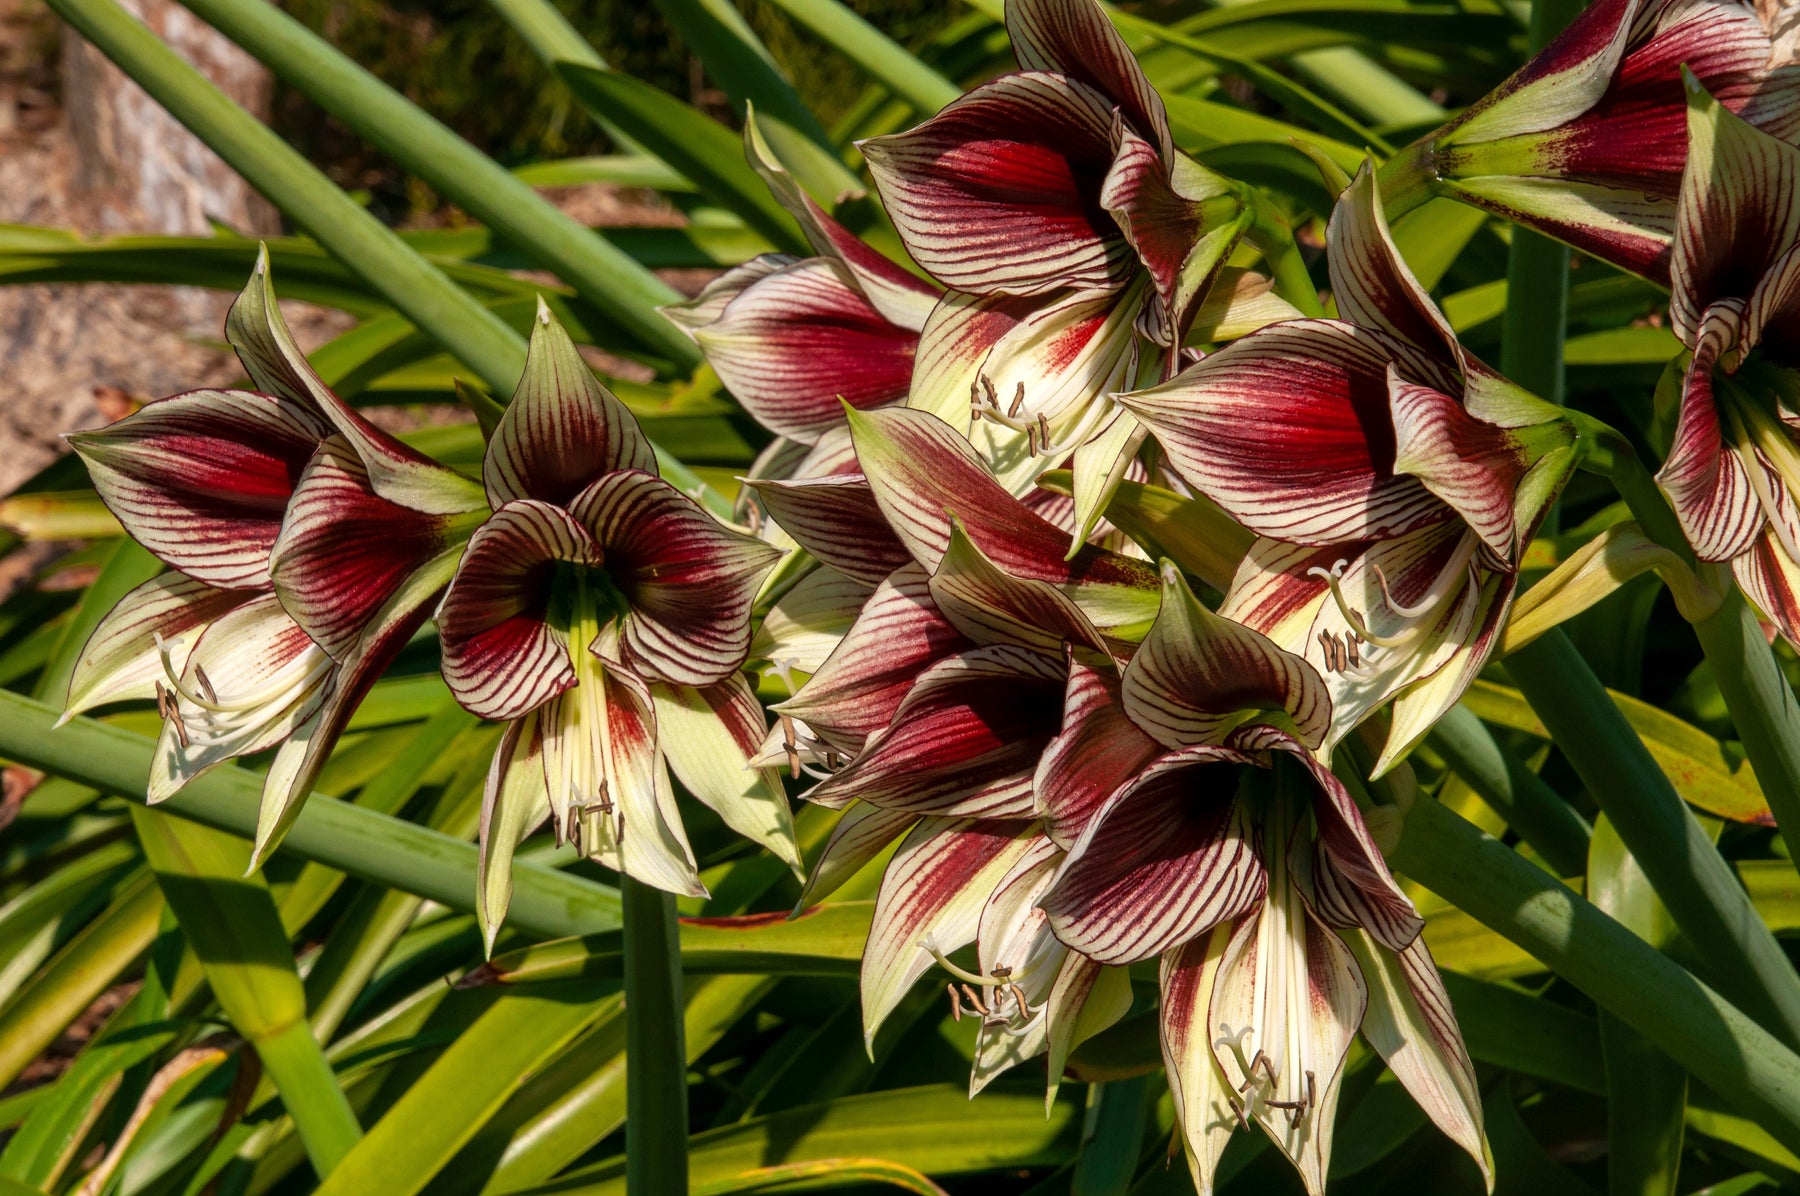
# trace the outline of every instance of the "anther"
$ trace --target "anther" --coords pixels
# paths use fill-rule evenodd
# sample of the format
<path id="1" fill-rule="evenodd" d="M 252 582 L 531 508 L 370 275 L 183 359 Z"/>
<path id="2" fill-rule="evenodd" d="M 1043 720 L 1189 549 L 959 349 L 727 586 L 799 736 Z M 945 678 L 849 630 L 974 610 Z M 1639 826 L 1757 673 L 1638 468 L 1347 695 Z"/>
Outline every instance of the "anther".
<path id="1" fill-rule="evenodd" d="M 217 703 L 219 699 L 216 690 L 210 681 L 202 666 L 196 661 L 194 665 L 195 681 L 202 695 L 212 702 Z"/>
<path id="2" fill-rule="evenodd" d="M 1017 383 L 1014 397 L 1007 411 L 1008 418 L 1016 418 L 1022 411 L 1025 399 L 1025 386 L 1022 380 Z"/>
<path id="3" fill-rule="evenodd" d="M 801 774 L 801 762 L 796 742 L 793 723 L 790 716 L 783 714 L 780 718 L 783 734 L 784 746 L 790 769 L 790 779 L 798 779 Z"/>
<path id="4" fill-rule="evenodd" d="M 990 1016 L 992 1011 L 981 997 L 978 991 L 965 982 L 961 987 L 965 997 L 973 1008 L 984 1017 Z"/>
<path id="5" fill-rule="evenodd" d="M 957 986 L 953 983 L 947 983 L 946 988 L 950 1001 L 953 1021 L 960 1022 L 964 1014 L 963 1008 Z"/>
<path id="6" fill-rule="evenodd" d="M 1050 452 L 1050 434 L 1046 416 L 1043 412 L 1039 412 L 1036 419 L 1038 452 L 1045 453 Z"/>

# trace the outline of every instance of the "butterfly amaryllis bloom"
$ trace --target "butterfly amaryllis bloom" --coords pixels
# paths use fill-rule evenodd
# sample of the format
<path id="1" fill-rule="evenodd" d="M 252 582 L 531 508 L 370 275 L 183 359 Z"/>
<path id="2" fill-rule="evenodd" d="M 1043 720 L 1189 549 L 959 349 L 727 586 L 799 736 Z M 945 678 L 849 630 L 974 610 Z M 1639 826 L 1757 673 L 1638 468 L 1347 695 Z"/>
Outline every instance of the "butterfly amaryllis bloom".
<path id="1" fill-rule="evenodd" d="M 1119 397 L 1152 431 L 1181 476 L 1259 536 L 1240 568 L 1220 612 L 1257 629 L 1324 672 L 1334 711 L 1327 748 L 1384 703 L 1394 701 L 1393 725 L 1378 769 L 1395 762 L 1458 698 L 1486 661 L 1514 594 L 1521 552 L 1574 464 L 1574 431 L 1556 408 L 1525 392 L 1467 353 L 1394 247 L 1370 170 L 1364 168 L 1336 204 L 1329 228 L 1329 266 L 1340 318 L 1283 322 L 1266 327 L 1211 354 L 1162 386 Z"/>
<path id="2" fill-rule="evenodd" d="M 775 549 L 720 524 L 692 499 L 658 477 L 654 450 L 622 403 L 598 383 L 559 324 L 540 305 L 524 376 L 489 443 L 482 476 L 494 513 L 475 533 L 437 614 L 445 677 L 457 699 L 475 715 L 508 723 L 490 769 L 482 819 L 478 913 L 491 946 L 510 896 L 511 859 L 518 842 L 546 819 L 588 856 L 648 884 L 679 893 L 704 894 L 675 800 L 669 771 L 731 826 L 797 866 L 798 857 L 787 802 L 773 771 L 746 766 L 766 733 L 766 717 L 740 670 L 750 643 L 750 610 L 760 580 L 779 556 Z"/>
<path id="3" fill-rule="evenodd" d="M 1002 1069 L 1047 1049 L 1063 1057 L 1082 1038 L 1123 1014 L 1129 986 L 1070 953 L 1047 934 L 1034 903 L 1061 850 L 1042 830 L 1035 791 L 1043 754 L 1058 732 L 1074 654 L 1094 668 L 1110 669 L 1154 615 L 1155 573 L 1142 562 L 1091 547 L 1066 560 L 1067 534 L 1005 491 L 957 432 L 923 411 L 889 409 L 850 416 L 861 475 L 758 484 L 772 515 L 817 557 L 876 586 L 841 642 L 791 700 L 777 705 L 783 731 L 772 747 L 821 780 L 807 799 L 846 810 L 801 901 L 817 900 L 903 835 L 878 898 L 862 973 L 865 1033 L 872 1036 L 908 989 L 937 962 L 952 968 L 964 1010 L 983 1019 L 972 1085 L 977 1090 Z M 946 956 L 977 941 L 979 972 L 955 969 Z"/>
<path id="4" fill-rule="evenodd" d="M 1105 397 L 1134 384 L 1141 334 L 1171 363 L 1222 265 L 1252 221 L 1241 189 L 1175 151 L 1163 102 L 1095 0 L 1013 0 L 1005 19 L 1021 69 L 982 84 L 915 129 L 861 143 L 878 191 L 910 255 L 949 291 L 922 331 L 908 404 L 937 415 L 968 434 L 1006 488 L 1022 494 L 1036 475 L 1074 455 L 1082 541 L 1100 512 L 1106 485 L 1142 435 Z"/>
<path id="5" fill-rule="evenodd" d="M 1163 608 L 1113 696 L 1099 693 L 1056 745 L 1065 776 L 1046 796 L 1049 823 L 1072 819 L 1079 828 L 1040 902 L 1052 932 L 1073 951 L 1103 966 L 1161 959 L 1161 1046 L 1196 1187 L 1208 1194 L 1220 1153 L 1233 1130 L 1254 1121 L 1298 1168 L 1310 1194 L 1323 1194 L 1345 1055 L 1359 1028 L 1430 1117 L 1492 1177 L 1474 1072 L 1437 970 L 1418 932 L 1424 924 L 1391 876 L 1348 791 L 1314 755 L 1330 723 L 1330 695 L 1312 666 L 1261 636 L 1202 607 L 1173 566 L 1164 565 Z"/>
<path id="6" fill-rule="evenodd" d="M 117 700 L 156 697 L 164 720 L 149 778 L 147 799 L 157 802 L 220 762 L 279 746 L 265 785 L 253 860 L 260 864 L 292 822 L 355 707 L 429 614 L 486 502 L 479 486 L 376 429 L 326 387 L 299 350 L 276 305 L 265 252 L 228 316 L 226 332 L 256 390 L 196 390 L 158 401 L 105 429 L 68 436 L 103 498 L 127 531 L 170 569 L 127 595 L 95 630 L 75 669 L 66 706 L 69 716 Z"/>
<path id="7" fill-rule="evenodd" d="M 1792 643 L 1800 644 L 1800 510 L 1793 495 L 1800 484 L 1800 418 L 1794 400 L 1800 393 L 1800 206 L 1800 150 L 1761 132 L 1733 114 L 1690 78 L 1689 160 L 1682 188 L 1673 260 L 1672 326 L 1692 353 L 1682 378 L 1680 414 L 1673 446 L 1658 478 L 1699 558 L 1728 563 L 1744 591 Z"/>
<path id="8" fill-rule="evenodd" d="M 810 447 L 844 426 L 844 407 L 870 408 L 906 399 L 919 335 L 941 292 L 868 246 L 827 213 L 776 160 L 751 117 L 746 126 L 746 148 L 751 161 L 798 223 L 817 256 L 767 254 L 723 274 L 693 300 L 663 309 L 663 314 L 692 337 L 727 389 L 760 424 L 781 437 Z"/>
<path id="9" fill-rule="evenodd" d="M 1536 57 L 1500 87 L 1414 148 L 1415 161 L 1447 193 L 1547 233 L 1593 255 L 1659 282 L 1667 282 L 1676 206 L 1686 155 L 1681 67 L 1690 67 L 1723 105 L 1784 142 L 1800 141 L 1800 63 L 1795 53 L 1800 30 L 1800 6 L 1785 0 L 1596 0 Z"/>

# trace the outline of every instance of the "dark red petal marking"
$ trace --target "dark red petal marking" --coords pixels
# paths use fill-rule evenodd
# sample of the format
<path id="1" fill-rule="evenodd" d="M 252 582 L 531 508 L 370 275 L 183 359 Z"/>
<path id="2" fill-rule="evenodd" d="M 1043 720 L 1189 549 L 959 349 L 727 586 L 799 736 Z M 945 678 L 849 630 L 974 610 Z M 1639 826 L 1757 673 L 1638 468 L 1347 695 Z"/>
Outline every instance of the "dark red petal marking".
<path id="1" fill-rule="evenodd" d="M 1094 89 L 1120 108 L 1126 119 L 1167 159 L 1174 153 L 1164 104 L 1125 42 L 1094 0 L 1010 0 L 1004 13 L 1017 60 L 1024 70 L 1062 73 Z"/>
<path id="2" fill-rule="evenodd" d="M 268 588 L 268 557 L 289 500 L 309 459 L 328 429 L 306 409 L 294 403 L 252 391 L 193 391 L 156 402 L 104 430 L 72 434 L 67 439 L 88 465 L 98 493 L 132 536 L 166 563 L 199 580 L 225 588 Z"/>
<path id="3" fill-rule="evenodd" d="M 923 672 L 894 713 L 890 726 L 871 740 L 853 762 L 807 795 L 810 800 L 834 806 L 858 799 L 875 806 L 919 814 L 991 818 L 1028 818 L 1034 813 L 1033 774 L 1040 756 L 1057 730 L 1063 686 L 1061 663 L 1008 645 L 974 649 L 939 662 Z"/>
<path id="4" fill-rule="evenodd" d="M 623 626 L 626 654 L 653 678 L 683 685 L 704 686 L 723 680 L 741 666 L 750 648 L 750 608 L 761 580 L 781 554 L 770 545 L 724 528 L 691 499 L 653 474 L 633 470 L 608 474 L 583 491 L 573 501 L 569 511 L 591 531 L 603 550 L 607 573 L 629 603 Z"/>
<path id="5" fill-rule="evenodd" d="M 1131 267 L 1131 250 L 1099 202 L 1099 190 L 1111 161 L 1112 102 L 1089 87 L 1057 74 L 1009 74 L 976 88 L 915 129 L 861 143 L 876 186 L 910 254 L 941 283 L 956 290 L 1032 294 L 1063 287 L 1110 288 L 1120 284 Z"/>
<path id="6" fill-rule="evenodd" d="M 866 479 L 859 474 L 751 481 L 772 519 L 816 559 L 859 581 L 875 585 L 912 558 L 887 524 Z"/>
<path id="7" fill-rule="evenodd" d="M 1119 695 L 1119 681 L 1114 675 L 1076 662 L 1070 665 L 1061 728 L 1043 754 L 1035 776 L 1035 789 L 1047 836 L 1064 848 L 1072 846 L 1096 811 L 1123 786 L 1131 783 L 1163 749 L 1127 716 Z"/>
<path id="8" fill-rule="evenodd" d="M 884 728 L 924 668 L 944 657 L 972 646 L 938 611 L 931 600 L 926 573 L 916 565 L 907 565 L 883 581 L 875 590 L 845 638 L 794 698 L 777 706 L 777 710 L 801 719 L 841 750 L 852 753 L 861 749 L 866 737 Z"/>
<path id="9" fill-rule="evenodd" d="M 1058 938 L 1075 950 L 1103 963 L 1122 964 L 1152 958 L 1260 905 L 1268 882 L 1258 854 L 1257 833 L 1238 795 L 1241 767 L 1248 758 L 1226 749 L 1202 747 L 1171 754 L 1155 764 L 1097 814 L 1073 848 L 1061 874 L 1041 903 Z"/>
<path id="10" fill-rule="evenodd" d="M 1160 387 L 1123 396 L 1121 401 L 1149 426 L 1182 476 L 1257 534 L 1291 542 L 1323 545 L 1351 539 L 1385 538 L 1453 517 L 1451 510 L 1414 477 L 1394 473 L 1395 438 L 1389 410 L 1387 369 L 1398 353 L 1391 338 L 1338 321 L 1308 320 L 1272 325 L 1220 349 Z"/>
<path id="11" fill-rule="evenodd" d="M 629 410 L 597 380 L 563 329 L 543 311 L 535 325 L 523 378 L 489 444 L 483 474 L 491 504 L 496 507 L 515 499 L 530 498 L 561 505 L 569 503 L 579 491 L 606 473 L 627 469 L 656 471 L 655 455 Z"/>
<path id="12" fill-rule="evenodd" d="M 453 694 L 468 710 L 484 718 L 507 720 L 519 717 L 577 683 L 565 634 L 548 625 L 550 592 L 558 562 L 592 567 L 601 564 L 601 553 L 591 534 L 564 510 L 532 499 L 505 505 L 474 534 L 438 614 L 444 676 Z"/>
<path id="13" fill-rule="evenodd" d="M 866 409 L 906 398 L 919 333 L 887 322 L 835 263 L 815 257 L 760 278 L 727 306 L 717 320 L 694 334 L 723 383 L 758 422 L 776 433 L 809 442 L 843 422 L 842 402 Z"/>
<path id="14" fill-rule="evenodd" d="M 271 574 L 284 608 L 334 659 L 346 656 L 381 608 L 419 567 L 446 549 L 445 517 L 417 512 L 373 494 L 366 468 L 342 438 L 334 437 L 322 444 L 298 486 L 273 554 Z"/>

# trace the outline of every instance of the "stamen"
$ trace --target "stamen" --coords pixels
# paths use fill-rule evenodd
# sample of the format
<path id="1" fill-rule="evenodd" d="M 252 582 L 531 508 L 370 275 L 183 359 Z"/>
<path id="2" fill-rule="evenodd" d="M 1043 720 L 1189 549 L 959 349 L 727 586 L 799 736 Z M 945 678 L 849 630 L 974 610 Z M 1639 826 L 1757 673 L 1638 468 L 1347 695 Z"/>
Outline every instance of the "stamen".
<path id="1" fill-rule="evenodd" d="M 1022 410 L 1025 402 L 1025 385 L 1022 380 L 1017 383 L 1014 397 L 1007 411 L 1008 418 L 1016 418 Z"/>
<path id="2" fill-rule="evenodd" d="M 219 699 L 215 688 L 210 681 L 200 663 L 196 661 L 194 665 L 195 680 L 200 690 L 208 700 L 216 703 Z"/>
<path id="3" fill-rule="evenodd" d="M 983 1001 L 978 992 L 966 983 L 961 986 L 963 994 L 970 1003 L 984 1018 L 990 1015 L 991 1011 Z"/>
<path id="4" fill-rule="evenodd" d="M 946 987 L 950 1000 L 953 1021 L 961 1022 L 964 1012 L 956 983 L 947 983 Z"/>
<path id="5" fill-rule="evenodd" d="M 790 769 L 790 779 L 798 779 L 801 774 L 802 765 L 795 739 L 793 722 L 790 716 L 784 714 L 779 717 L 783 735 L 783 740 Z"/>

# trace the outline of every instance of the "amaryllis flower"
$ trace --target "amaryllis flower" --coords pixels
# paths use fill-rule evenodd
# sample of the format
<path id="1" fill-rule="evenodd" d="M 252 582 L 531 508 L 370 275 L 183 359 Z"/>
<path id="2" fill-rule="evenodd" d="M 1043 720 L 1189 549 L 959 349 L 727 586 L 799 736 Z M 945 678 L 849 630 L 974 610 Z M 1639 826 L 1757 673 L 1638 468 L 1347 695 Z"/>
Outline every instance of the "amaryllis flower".
<path id="1" fill-rule="evenodd" d="M 1800 418 L 1792 404 L 1800 388 L 1800 207 L 1800 151 L 1746 124 L 1690 80 L 1689 160 L 1682 187 L 1672 269 L 1671 324 L 1692 353 L 1683 375 L 1679 421 L 1670 455 L 1658 476 L 1698 557 L 1728 563 L 1745 592 L 1792 643 L 1800 644 L 1800 511 L 1793 496 L 1800 483 Z"/>
<path id="2" fill-rule="evenodd" d="M 438 613 L 445 679 L 471 713 L 508 723 L 490 771 L 483 813 L 478 911 L 491 944 L 510 896 L 510 860 L 517 843 L 546 819 L 586 855 L 646 883 L 679 893 L 704 895 L 675 801 L 669 771 L 730 826 L 798 865 L 789 807 L 773 771 L 746 766 L 767 730 L 763 710 L 740 671 L 751 640 L 750 609 L 759 581 L 779 556 L 769 545 L 726 528 L 656 473 L 656 455 L 627 409 L 594 378 L 564 331 L 540 304 L 524 376 L 488 447 L 482 475 L 494 513 L 474 534 Z"/>
<path id="3" fill-rule="evenodd" d="M 153 803 L 225 760 L 281 745 L 266 780 L 253 861 L 261 863 L 291 823 L 357 704 L 426 617 L 486 504 L 478 486 L 379 431 L 325 387 L 297 347 L 276 306 L 265 253 L 228 317 L 226 333 L 258 390 L 194 390 L 152 404 L 106 429 L 67 437 L 87 465 L 97 490 L 128 532 L 171 569 L 128 594 L 95 630 L 76 667 L 67 701 L 68 715 L 122 699 L 156 698 L 164 720 L 146 792 Z"/>
<path id="4" fill-rule="evenodd" d="M 1384 171 L 1384 182 L 1410 168 L 1436 180 L 1443 191 L 1555 236 L 1587 252 L 1654 280 L 1667 281 L 1678 191 L 1685 161 L 1685 107 L 1679 70 L 1687 65 L 1725 106 L 1784 142 L 1800 141 L 1800 61 L 1795 60 L 1792 12 L 1765 0 L 1596 0 L 1522 70 Z"/>
<path id="5" fill-rule="evenodd" d="M 845 402 L 860 409 L 903 401 L 908 391 L 919 333 L 941 292 L 856 238 L 817 204 L 778 162 L 760 136 L 753 116 L 746 126 L 746 146 L 751 161 L 802 228 L 817 257 L 765 254 L 714 279 L 696 299 L 661 310 L 693 338 L 726 387 L 761 425 L 780 436 L 807 445 L 816 445 L 825 433 L 842 428 Z"/>
<path id="6" fill-rule="evenodd" d="M 887 409 L 849 417 L 862 474 L 758 484 L 772 515 L 818 558 L 875 589 L 838 646 L 792 699 L 776 706 L 783 722 L 771 754 L 819 777 L 807 799 L 846 810 L 802 901 L 815 899 L 903 834 L 877 905 L 863 972 L 864 1027 L 871 1036 L 909 987 L 951 952 L 979 939 L 979 973 L 958 972 L 965 1011 L 984 1019 L 972 1083 L 977 1089 L 1001 1069 L 1046 1049 L 1060 1053 L 1122 1012 L 1123 977 L 1108 980 L 1050 939 L 1032 905 L 1060 850 L 1040 830 L 1036 789 L 1043 754 L 1060 729 L 1072 652 L 1107 667 L 1147 625 L 1155 603 L 1154 573 L 1142 562 L 1090 547 L 1066 560 L 1067 534 L 1003 490 L 957 432 L 922 411 Z M 1088 1017 L 1079 1013 L 1095 985 L 1103 985 Z"/>
<path id="7" fill-rule="evenodd" d="M 1225 1141 L 1237 1126 L 1254 1121 L 1298 1168 L 1310 1194 L 1323 1194 L 1344 1060 L 1358 1028 L 1433 1120 L 1491 1176 L 1474 1073 L 1435 965 L 1418 933 L 1424 924 L 1393 880 L 1347 790 L 1315 756 L 1330 722 L 1330 697 L 1309 664 L 1199 604 L 1173 566 L 1164 566 L 1163 611 L 1124 673 L 1117 697 L 1095 690 L 1085 720 L 1073 720 L 1058 748 L 1064 779 L 1046 794 L 1049 823 L 1072 819 L 1080 829 L 1041 901 L 1051 931 L 1072 950 L 1104 966 L 1161 959 L 1161 1045 L 1196 1188 L 1206 1194 Z"/>
<path id="8" fill-rule="evenodd" d="M 1264 633 L 1324 673 L 1335 711 L 1326 747 L 1392 698 L 1393 724 L 1379 768 L 1399 758 L 1460 695 L 1488 658 L 1514 593 L 1520 554 L 1574 464 L 1574 433 L 1557 409 L 1526 393 L 1465 352 L 1394 246 L 1369 169 L 1364 168 L 1337 203 L 1329 228 L 1330 271 L 1341 319 L 1279 322 L 1220 349 L 1160 387 L 1119 397 L 1152 430 L 1176 472 L 1259 536 L 1234 579 L 1221 612 Z"/>
<path id="9" fill-rule="evenodd" d="M 1175 151 L 1163 103 L 1095 0 L 1016 0 L 1006 6 L 1007 26 L 1021 69 L 979 86 L 913 130 L 860 143 L 878 190 L 910 255 L 949 291 L 923 329 L 908 403 L 965 430 L 1005 485 L 1016 492 L 1073 453 L 1084 532 L 1103 505 L 1099 497 L 1142 435 L 1104 396 L 1135 383 L 1140 332 L 1172 363 L 1199 304 L 1251 219 L 1240 188 Z"/>

